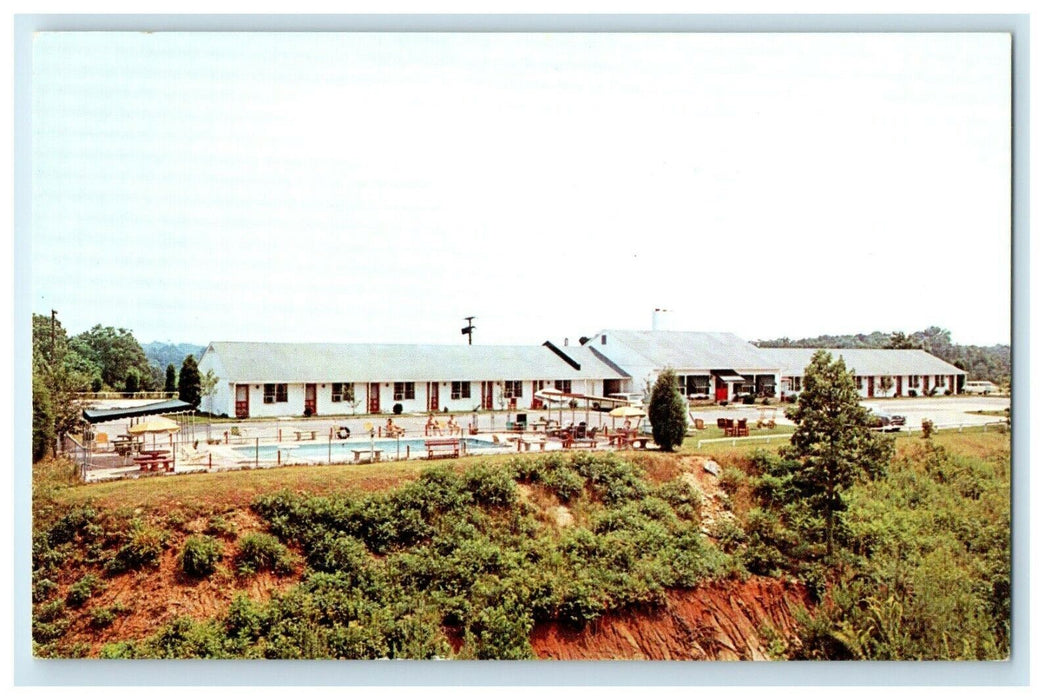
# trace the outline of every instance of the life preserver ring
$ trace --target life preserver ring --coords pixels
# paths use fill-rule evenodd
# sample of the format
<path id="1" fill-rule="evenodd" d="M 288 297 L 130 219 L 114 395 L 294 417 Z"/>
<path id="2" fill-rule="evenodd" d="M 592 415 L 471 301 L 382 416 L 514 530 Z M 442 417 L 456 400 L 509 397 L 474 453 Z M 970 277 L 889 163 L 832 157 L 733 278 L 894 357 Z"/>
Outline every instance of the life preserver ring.
<path id="1" fill-rule="evenodd" d="M 340 426 L 336 432 L 336 437 L 339 439 L 346 439 L 350 436 L 350 432 L 349 428 L 345 426 Z"/>

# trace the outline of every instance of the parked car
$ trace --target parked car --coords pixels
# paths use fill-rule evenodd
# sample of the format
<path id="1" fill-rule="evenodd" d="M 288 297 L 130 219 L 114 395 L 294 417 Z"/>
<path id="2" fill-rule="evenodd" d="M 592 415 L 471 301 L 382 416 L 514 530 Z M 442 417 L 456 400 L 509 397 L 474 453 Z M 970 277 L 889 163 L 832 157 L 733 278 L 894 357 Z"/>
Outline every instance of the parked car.
<path id="1" fill-rule="evenodd" d="M 643 406 L 643 393 L 630 392 L 628 393 L 610 393 L 608 398 L 626 401 L 631 405 L 638 406 Z"/>
<path id="2" fill-rule="evenodd" d="M 963 393 L 987 395 L 1000 392 L 999 386 L 989 381 L 966 381 L 963 387 Z"/>
<path id="3" fill-rule="evenodd" d="M 900 431 L 902 426 L 907 422 L 905 416 L 896 414 L 891 414 L 884 411 L 870 410 L 870 423 L 871 427 L 877 430 L 888 432 L 893 432 Z"/>

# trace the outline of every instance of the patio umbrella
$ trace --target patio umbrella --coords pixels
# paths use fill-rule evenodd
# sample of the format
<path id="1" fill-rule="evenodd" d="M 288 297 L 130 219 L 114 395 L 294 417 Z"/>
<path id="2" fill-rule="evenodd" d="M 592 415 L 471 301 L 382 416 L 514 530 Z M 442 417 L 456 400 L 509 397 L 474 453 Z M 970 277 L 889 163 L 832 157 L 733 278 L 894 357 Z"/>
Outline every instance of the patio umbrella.
<path id="1" fill-rule="evenodd" d="M 641 418 L 649 414 L 647 412 L 643 407 L 631 405 L 620 406 L 610 411 L 610 416 L 614 418 L 618 418 L 622 417 L 627 418 L 638 417 L 641 423 Z"/>
<path id="2" fill-rule="evenodd" d="M 153 434 L 154 447 L 156 443 L 156 436 L 159 434 L 166 434 L 173 435 L 179 432 L 180 428 L 179 424 L 170 419 L 159 416 L 149 417 L 144 421 L 132 426 L 128 429 L 128 433 L 132 435 L 138 435 Z"/>

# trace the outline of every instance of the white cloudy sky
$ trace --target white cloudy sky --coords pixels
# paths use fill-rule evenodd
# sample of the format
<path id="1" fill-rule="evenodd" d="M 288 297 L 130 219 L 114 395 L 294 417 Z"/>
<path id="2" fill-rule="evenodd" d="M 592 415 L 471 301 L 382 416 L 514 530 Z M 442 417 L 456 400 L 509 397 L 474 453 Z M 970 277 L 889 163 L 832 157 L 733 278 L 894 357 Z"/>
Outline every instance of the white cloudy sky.
<path id="1" fill-rule="evenodd" d="M 54 310 L 72 333 L 99 323 L 130 328 L 141 341 L 271 340 L 459 343 L 463 315 L 477 315 L 476 343 L 531 343 L 591 334 L 602 328 L 648 328 L 653 307 L 671 308 L 680 329 L 732 331 L 748 339 L 947 327 L 957 342 L 984 344 L 1010 341 L 1010 38 L 1005 34 L 638 35 L 495 34 L 39 34 L 34 41 L 32 307 L 39 314 Z"/>

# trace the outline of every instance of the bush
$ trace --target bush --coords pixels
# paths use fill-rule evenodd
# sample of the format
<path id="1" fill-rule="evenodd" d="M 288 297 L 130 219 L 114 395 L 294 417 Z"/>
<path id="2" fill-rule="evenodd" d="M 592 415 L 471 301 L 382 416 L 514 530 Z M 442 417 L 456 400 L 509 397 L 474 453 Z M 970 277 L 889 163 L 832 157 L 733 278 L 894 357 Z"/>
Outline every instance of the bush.
<path id="1" fill-rule="evenodd" d="M 286 574 L 292 571 L 292 557 L 287 548 L 275 536 L 264 533 L 249 533 L 242 537 L 237 544 L 239 549 L 236 559 L 238 570 L 240 574 L 248 574 L 266 570 L 279 574 Z"/>
<path id="2" fill-rule="evenodd" d="M 394 415 L 401 415 L 403 411 L 403 405 L 400 403 L 395 403 L 392 408 Z"/>
<path id="3" fill-rule="evenodd" d="M 119 549 L 112 559 L 106 564 L 105 569 L 107 573 L 114 574 L 140 568 L 148 565 L 155 566 L 166 545 L 166 534 L 158 529 L 136 523 L 133 527 L 129 541 Z"/>
<path id="4" fill-rule="evenodd" d="M 579 474 L 566 465 L 560 465 L 556 468 L 544 470 L 539 476 L 539 482 L 550 489 L 562 503 L 567 503 L 581 494 L 586 483 L 585 479 Z"/>
<path id="5" fill-rule="evenodd" d="M 58 589 L 58 584 L 47 578 L 38 578 L 34 575 L 32 598 L 34 604 L 42 603 L 52 596 Z"/>
<path id="6" fill-rule="evenodd" d="M 66 598 L 66 604 L 71 607 L 79 608 L 96 592 L 102 589 L 101 581 L 93 574 L 86 574 L 69 588 Z"/>
<path id="7" fill-rule="evenodd" d="M 922 428 L 922 435 L 924 439 L 930 439 L 934 432 L 934 424 L 932 420 L 926 418 L 923 419 L 921 424 Z"/>
<path id="8" fill-rule="evenodd" d="M 751 394 L 743 395 L 742 403 L 746 405 L 754 405 L 756 401 L 755 396 Z"/>
<path id="9" fill-rule="evenodd" d="M 473 465 L 466 470 L 463 477 L 466 489 L 471 493 L 472 499 L 476 504 L 500 507 L 506 507 L 517 500 L 517 494 L 516 485 L 510 470 L 506 467 L 484 463 L 479 465 Z"/>
<path id="10" fill-rule="evenodd" d="M 671 370 L 664 370 L 658 376 L 652 392 L 648 412 L 648 416 L 653 428 L 654 442 L 664 451 L 671 451 L 683 442 L 688 428 L 686 407 L 679 391 L 677 375 Z"/>
<path id="11" fill-rule="evenodd" d="M 222 551 L 219 542 L 210 536 L 192 536 L 187 539 L 180 556 L 181 565 L 184 573 L 192 577 L 200 578 L 205 577 L 214 572 L 217 564 L 222 558 Z"/>

